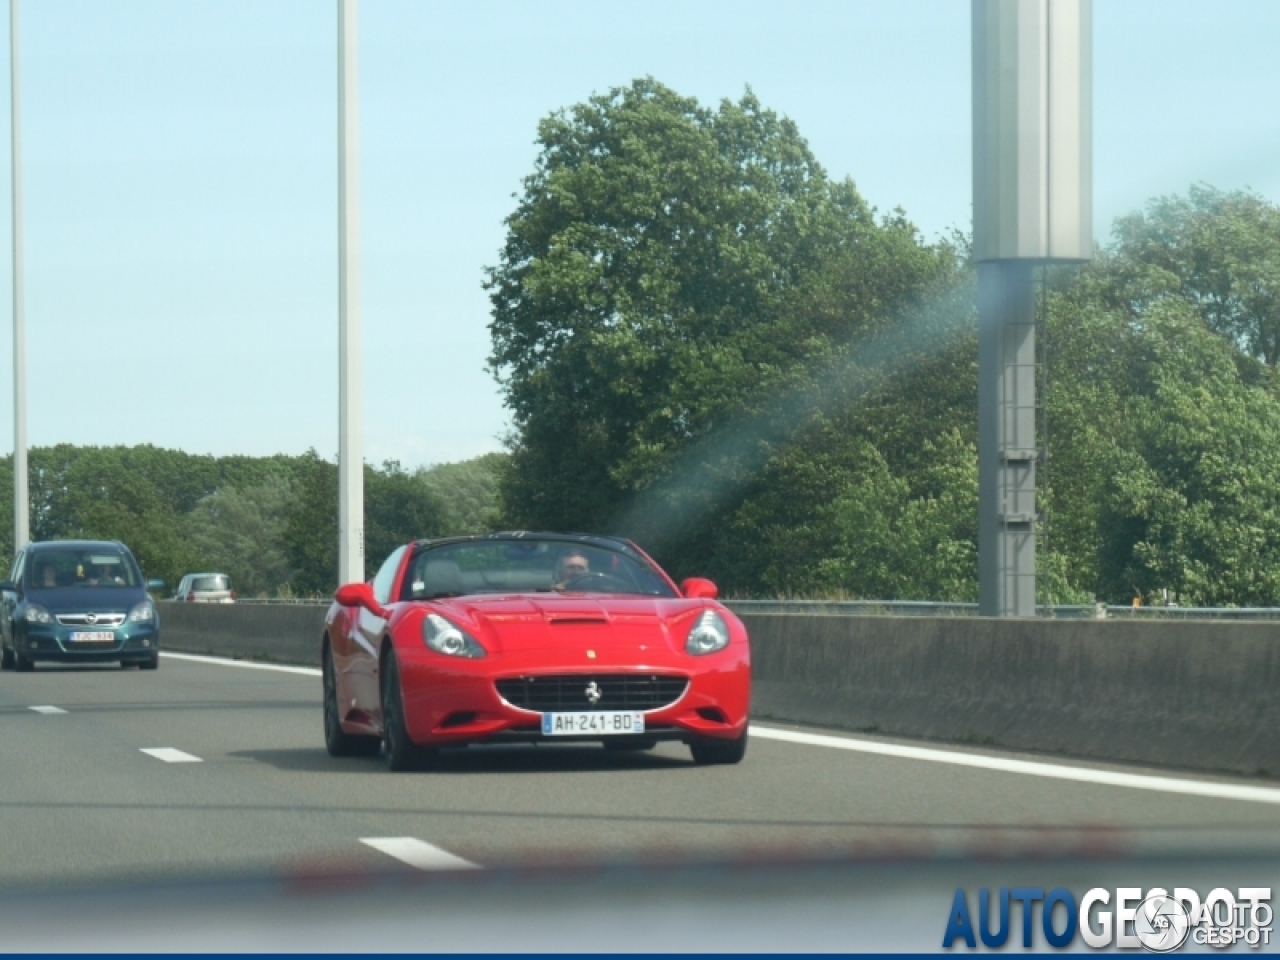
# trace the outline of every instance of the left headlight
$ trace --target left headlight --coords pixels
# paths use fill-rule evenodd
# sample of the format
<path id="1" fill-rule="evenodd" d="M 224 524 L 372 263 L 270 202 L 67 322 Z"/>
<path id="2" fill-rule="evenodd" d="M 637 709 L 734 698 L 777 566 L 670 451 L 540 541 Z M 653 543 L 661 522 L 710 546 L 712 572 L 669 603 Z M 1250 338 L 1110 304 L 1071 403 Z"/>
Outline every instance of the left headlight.
<path id="1" fill-rule="evenodd" d="M 729 630 L 723 618 L 713 610 L 706 610 L 695 623 L 686 640 L 686 651 L 694 655 L 703 655 L 718 651 L 727 646 L 729 641 Z"/>
<path id="2" fill-rule="evenodd" d="M 152 622 L 155 618 L 155 612 L 154 607 L 151 601 L 144 601 L 134 606 L 127 617 L 130 622 Z"/>
<path id="3" fill-rule="evenodd" d="M 482 658 L 487 654 L 477 641 L 459 627 L 438 614 L 428 613 L 423 620 L 423 633 L 424 641 L 428 647 L 443 654 L 469 658 Z"/>

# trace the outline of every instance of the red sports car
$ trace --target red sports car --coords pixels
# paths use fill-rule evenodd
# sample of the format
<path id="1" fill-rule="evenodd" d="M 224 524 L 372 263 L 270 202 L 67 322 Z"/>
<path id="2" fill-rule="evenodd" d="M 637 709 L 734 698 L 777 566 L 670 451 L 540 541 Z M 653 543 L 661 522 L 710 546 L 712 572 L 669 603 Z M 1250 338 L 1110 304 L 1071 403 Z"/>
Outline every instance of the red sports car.
<path id="1" fill-rule="evenodd" d="M 394 551 L 371 582 L 341 586 L 328 614 L 322 650 L 325 741 L 330 755 L 374 754 L 382 747 L 391 770 L 425 767 L 441 748 L 475 743 L 596 741 L 611 749 L 644 750 L 665 739 L 687 742 L 697 764 L 739 763 L 747 747 L 751 655 L 742 621 L 716 600 L 717 589 L 710 581 L 692 577 L 678 586 L 636 545 L 624 539 L 582 535 L 504 533 L 412 542 Z"/>

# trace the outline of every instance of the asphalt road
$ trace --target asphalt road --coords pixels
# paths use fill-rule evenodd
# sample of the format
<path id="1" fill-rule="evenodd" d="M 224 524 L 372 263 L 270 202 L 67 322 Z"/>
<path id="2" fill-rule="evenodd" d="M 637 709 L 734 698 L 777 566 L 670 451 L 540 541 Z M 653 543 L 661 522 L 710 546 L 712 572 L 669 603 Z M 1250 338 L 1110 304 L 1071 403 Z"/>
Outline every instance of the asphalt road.
<path id="1" fill-rule="evenodd" d="M 697 767 L 682 745 L 661 745 L 650 754 L 614 755 L 592 746 L 474 748 L 449 754 L 434 772 L 392 775 L 377 758 L 332 759 L 323 751 L 317 671 L 246 668 L 166 656 L 155 674 L 107 667 L 42 667 L 32 674 L 0 674 L 0 887 L 8 890 L 144 878 L 225 876 L 255 872 L 304 876 L 336 871 L 433 868 L 466 862 L 480 867 L 821 856 L 966 855 L 1040 857 L 1076 853 L 1190 854 L 1280 849 L 1280 784 L 934 746 L 919 757 L 871 754 L 864 749 L 899 749 L 894 740 L 835 734 L 830 744 L 775 740 L 789 729 L 804 738 L 818 732 L 758 723 L 745 762 L 735 767 Z M 948 757 L 967 763 L 1030 761 L 1029 772 L 945 763 Z M 1221 784 L 1242 796 L 1190 796 L 1198 784 Z M 1087 782 L 1111 773 L 1141 786 Z M 1085 781 L 1039 775 L 1045 765 Z"/>

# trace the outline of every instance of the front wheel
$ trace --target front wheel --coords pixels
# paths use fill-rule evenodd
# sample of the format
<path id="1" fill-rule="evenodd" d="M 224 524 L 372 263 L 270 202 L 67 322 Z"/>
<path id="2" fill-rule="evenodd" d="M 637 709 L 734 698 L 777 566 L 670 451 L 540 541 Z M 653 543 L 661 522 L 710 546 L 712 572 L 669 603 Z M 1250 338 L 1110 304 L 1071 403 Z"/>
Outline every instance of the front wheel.
<path id="1" fill-rule="evenodd" d="M 390 650 L 383 661 L 381 683 L 384 754 L 388 768 L 395 772 L 425 769 L 435 759 L 436 751 L 418 746 L 412 742 L 407 732 L 404 716 L 403 700 L 395 652 Z"/>
<path id="2" fill-rule="evenodd" d="M 732 740 L 700 740 L 689 745 L 695 763 L 701 765 L 734 764 L 741 762 L 745 755 L 748 741 L 748 732 L 745 728 L 740 738 Z"/>
<path id="3" fill-rule="evenodd" d="M 327 751 L 333 757 L 358 756 L 367 756 L 376 754 L 380 748 L 380 738 L 373 736 L 351 735 L 342 730 L 337 695 L 336 679 L 329 645 L 326 640 L 322 656 L 324 738 Z"/>
<path id="4" fill-rule="evenodd" d="M 14 651 L 10 648 L 4 646 L 0 653 L 0 670 L 10 670 L 14 669 L 15 663 Z"/>
<path id="5" fill-rule="evenodd" d="M 159 663 L 158 653 L 153 653 L 148 659 L 138 662 L 137 666 L 141 670 L 157 670 Z"/>
<path id="6" fill-rule="evenodd" d="M 20 651 L 13 650 L 14 662 L 14 669 L 18 672 L 31 672 L 34 668 L 34 661 L 24 656 Z"/>

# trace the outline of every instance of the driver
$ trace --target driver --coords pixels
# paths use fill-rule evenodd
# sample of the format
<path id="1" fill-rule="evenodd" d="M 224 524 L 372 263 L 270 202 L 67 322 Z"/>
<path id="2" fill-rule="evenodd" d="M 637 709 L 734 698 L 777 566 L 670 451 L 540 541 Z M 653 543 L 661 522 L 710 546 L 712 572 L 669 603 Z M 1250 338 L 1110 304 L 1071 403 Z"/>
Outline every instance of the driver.
<path id="1" fill-rule="evenodd" d="M 585 554 L 577 550 L 569 550 L 562 554 L 557 562 L 555 573 L 554 589 L 564 590 L 570 582 L 585 576 L 590 572 L 589 562 Z"/>

